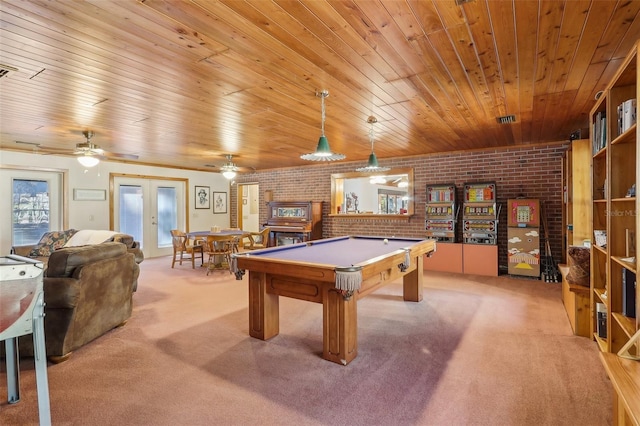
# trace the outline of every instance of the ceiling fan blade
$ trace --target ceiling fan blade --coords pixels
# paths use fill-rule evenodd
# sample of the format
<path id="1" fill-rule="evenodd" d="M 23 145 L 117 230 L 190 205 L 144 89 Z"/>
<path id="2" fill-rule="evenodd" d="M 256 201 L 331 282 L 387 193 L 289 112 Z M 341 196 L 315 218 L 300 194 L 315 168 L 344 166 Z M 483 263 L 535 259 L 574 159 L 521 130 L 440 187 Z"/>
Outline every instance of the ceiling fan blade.
<path id="1" fill-rule="evenodd" d="M 107 158 L 118 158 L 137 160 L 140 156 L 133 154 L 113 153 L 111 152 L 104 151 L 98 155 Z"/>

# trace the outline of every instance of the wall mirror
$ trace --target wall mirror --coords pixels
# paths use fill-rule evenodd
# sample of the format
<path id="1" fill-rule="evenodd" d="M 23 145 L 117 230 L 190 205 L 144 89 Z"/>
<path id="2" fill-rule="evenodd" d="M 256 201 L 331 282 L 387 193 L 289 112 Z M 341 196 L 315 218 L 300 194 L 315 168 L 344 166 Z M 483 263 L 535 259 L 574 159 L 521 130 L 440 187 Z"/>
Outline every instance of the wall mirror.
<path id="1" fill-rule="evenodd" d="M 330 215 L 351 216 L 355 217 L 370 216 L 383 216 L 408 217 L 414 214 L 414 189 L 413 168 L 405 169 L 392 169 L 386 172 L 380 173 L 352 172 L 331 175 L 331 208 Z"/>

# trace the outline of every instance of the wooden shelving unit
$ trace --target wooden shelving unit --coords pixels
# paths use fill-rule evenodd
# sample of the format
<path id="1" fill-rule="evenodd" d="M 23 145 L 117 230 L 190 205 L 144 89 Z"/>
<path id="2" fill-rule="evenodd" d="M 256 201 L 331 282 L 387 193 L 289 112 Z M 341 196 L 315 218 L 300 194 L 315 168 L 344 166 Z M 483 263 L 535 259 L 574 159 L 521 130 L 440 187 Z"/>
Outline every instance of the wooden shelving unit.
<path id="1" fill-rule="evenodd" d="M 592 222 L 591 215 L 592 211 L 591 188 L 591 160 L 592 156 L 591 143 L 590 139 L 578 139 L 572 141 L 564 157 L 563 175 L 564 191 L 563 228 L 565 232 L 563 243 L 563 262 L 567 262 L 567 251 L 570 246 L 583 246 L 586 240 L 592 240 Z M 586 337 L 591 337 L 591 314 L 590 287 L 567 282 L 569 267 L 567 263 L 558 265 L 562 276 L 562 299 L 574 334 Z"/>
<path id="2" fill-rule="evenodd" d="M 630 189 L 634 184 L 638 187 L 639 168 L 638 147 L 640 136 L 635 124 L 620 129 L 618 119 L 618 106 L 630 99 L 638 100 L 638 93 L 640 77 L 638 63 L 638 43 L 627 56 L 613 79 L 597 101 L 590 114 L 592 151 L 592 219 L 594 235 L 592 239 L 590 295 L 591 299 L 591 333 L 603 352 L 617 353 L 640 328 L 637 314 L 630 315 L 623 307 L 623 275 L 627 276 L 627 271 L 637 273 L 637 257 L 638 249 L 637 238 L 631 238 L 640 230 L 638 213 L 638 198 L 630 194 Z M 606 337 L 600 337 L 598 332 L 597 303 L 606 305 Z M 606 245 L 599 245 L 595 234 L 598 230 L 606 232 Z M 637 344 L 630 351 L 638 356 L 640 349 Z M 635 305 L 638 309 L 640 299 L 636 290 Z"/>

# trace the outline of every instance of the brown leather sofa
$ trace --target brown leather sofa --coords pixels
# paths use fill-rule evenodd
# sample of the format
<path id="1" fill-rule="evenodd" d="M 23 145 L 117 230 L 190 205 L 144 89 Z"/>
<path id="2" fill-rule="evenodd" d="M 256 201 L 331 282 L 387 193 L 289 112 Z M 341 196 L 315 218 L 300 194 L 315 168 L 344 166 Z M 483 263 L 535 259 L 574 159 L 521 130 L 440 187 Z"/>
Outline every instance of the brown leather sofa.
<path id="1" fill-rule="evenodd" d="M 138 277 L 140 272 L 138 261 L 142 261 L 142 252 L 138 249 L 129 247 L 121 242 L 105 242 L 99 244 L 62 248 L 53 251 L 48 258 L 43 280 L 45 307 L 45 340 L 48 359 L 53 362 L 61 362 L 67 359 L 73 351 L 116 327 L 124 324 L 131 317 L 133 294 L 136 290 Z M 21 339 L 19 346 L 21 355 L 33 355 L 31 339 Z"/>

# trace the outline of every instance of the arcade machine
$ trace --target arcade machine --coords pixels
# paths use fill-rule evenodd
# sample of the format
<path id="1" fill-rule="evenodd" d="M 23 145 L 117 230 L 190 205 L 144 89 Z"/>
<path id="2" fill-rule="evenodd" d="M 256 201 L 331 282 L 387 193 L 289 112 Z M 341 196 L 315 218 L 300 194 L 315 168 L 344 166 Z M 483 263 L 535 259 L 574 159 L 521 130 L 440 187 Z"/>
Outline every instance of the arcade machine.
<path id="1" fill-rule="evenodd" d="M 535 277 L 540 277 L 540 209 L 539 200 L 535 199 L 510 199 L 508 202 L 507 236 L 508 240 L 507 248 L 508 266 L 508 273 L 512 275 L 517 275 Z"/>
<path id="2" fill-rule="evenodd" d="M 498 276 L 498 249 L 497 245 L 499 209 L 497 203 L 497 194 L 495 182 L 482 182 L 478 183 L 464 183 L 463 226 L 463 261 L 464 273 L 494 276 Z"/>

